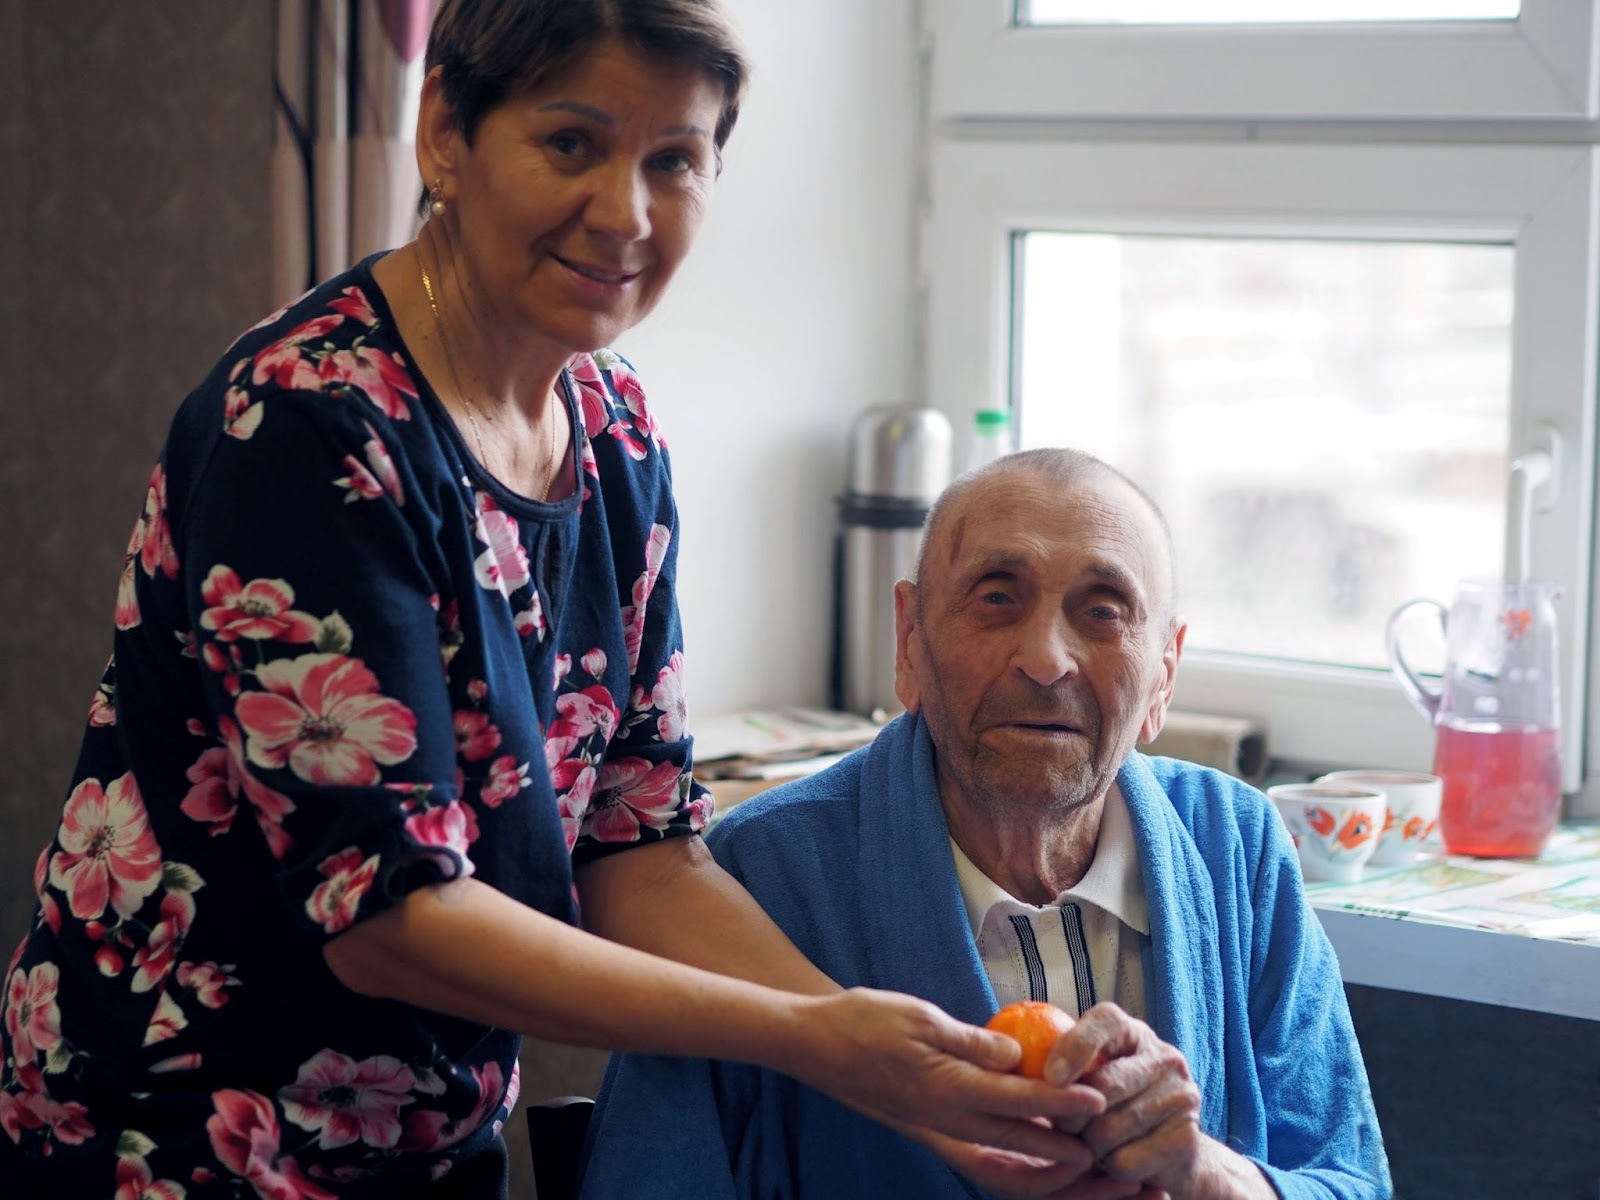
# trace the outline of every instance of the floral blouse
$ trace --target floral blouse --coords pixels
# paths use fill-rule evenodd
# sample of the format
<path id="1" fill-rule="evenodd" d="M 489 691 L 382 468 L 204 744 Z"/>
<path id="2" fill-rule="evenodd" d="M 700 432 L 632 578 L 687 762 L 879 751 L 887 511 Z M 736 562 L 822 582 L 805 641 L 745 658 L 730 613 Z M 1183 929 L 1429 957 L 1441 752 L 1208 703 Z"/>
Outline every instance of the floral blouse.
<path id="1" fill-rule="evenodd" d="M 629 364 L 608 351 L 574 357 L 562 378 L 575 433 L 578 494 L 550 504 L 514 495 L 482 471 L 411 359 L 369 271 L 374 258 L 319 287 L 242 336 L 178 411 L 133 532 L 116 597 L 114 652 L 95 698 L 59 828 L 36 862 L 36 920 L 6 969 L 0 1130 L 69 1195 L 318 1197 L 416 1187 L 491 1144 L 516 1097 L 517 1035 L 346 990 L 321 956 L 326 941 L 424 886 L 471 875 L 537 910 L 575 924 L 573 865 L 630 845 L 701 830 L 711 799 L 692 781 L 675 595 L 676 517 L 665 445 Z"/>

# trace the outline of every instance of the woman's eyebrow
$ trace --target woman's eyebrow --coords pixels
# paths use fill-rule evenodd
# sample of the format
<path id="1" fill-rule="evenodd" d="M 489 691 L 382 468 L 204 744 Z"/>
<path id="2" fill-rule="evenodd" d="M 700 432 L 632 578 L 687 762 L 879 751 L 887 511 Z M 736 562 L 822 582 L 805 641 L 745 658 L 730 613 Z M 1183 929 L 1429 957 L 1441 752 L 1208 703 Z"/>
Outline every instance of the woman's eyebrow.
<path id="1" fill-rule="evenodd" d="M 542 112 L 561 111 L 583 116 L 601 125 L 609 128 L 615 125 L 615 117 L 600 108 L 577 100 L 557 100 L 541 106 L 538 111 Z M 703 127 L 691 123 L 675 125 L 661 130 L 658 136 L 667 137 L 710 137 L 709 131 Z"/>
<path id="2" fill-rule="evenodd" d="M 606 126 L 615 125 L 615 119 L 603 109 L 580 101 L 570 100 L 557 100 L 541 106 L 539 112 L 561 111 L 571 112 L 588 118 Z"/>

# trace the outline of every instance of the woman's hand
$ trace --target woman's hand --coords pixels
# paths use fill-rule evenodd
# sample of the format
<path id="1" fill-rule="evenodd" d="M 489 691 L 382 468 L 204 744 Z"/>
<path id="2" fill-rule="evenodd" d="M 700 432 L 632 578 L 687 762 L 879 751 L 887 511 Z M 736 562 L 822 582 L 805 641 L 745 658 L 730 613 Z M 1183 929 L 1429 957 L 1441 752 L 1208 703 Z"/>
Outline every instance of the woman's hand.
<path id="1" fill-rule="evenodd" d="M 1080 1127 L 1104 1112 L 1104 1098 L 1090 1086 L 1057 1087 L 1006 1073 L 1018 1063 L 1021 1048 L 1007 1037 L 958 1021 L 930 1003 L 896 993 L 857 988 L 827 996 L 797 998 L 790 1052 L 781 1061 L 765 1064 L 792 1075 L 859 1112 L 899 1128 L 917 1126 L 964 1142 L 1054 1161 L 1078 1163 L 1086 1153 L 1080 1140 L 1032 1117 L 1052 1118 L 1068 1128 Z M 972 1156 L 974 1167 L 988 1162 Z"/>

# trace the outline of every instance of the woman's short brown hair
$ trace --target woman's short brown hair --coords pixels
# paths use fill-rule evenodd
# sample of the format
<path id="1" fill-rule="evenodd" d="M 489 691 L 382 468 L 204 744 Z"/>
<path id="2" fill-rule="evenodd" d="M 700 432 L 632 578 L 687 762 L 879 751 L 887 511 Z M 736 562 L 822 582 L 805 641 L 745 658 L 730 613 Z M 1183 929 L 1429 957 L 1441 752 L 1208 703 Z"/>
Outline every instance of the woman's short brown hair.
<path id="1" fill-rule="evenodd" d="M 614 38 L 649 58 L 699 68 L 721 84 L 725 96 L 713 139 L 720 152 L 736 122 L 748 75 L 747 57 L 734 26 L 720 0 L 441 0 L 432 26 L 426 56 L 427 70 L 440 65 L 442 90 L 469 145 L 482 118 L 509 96 L 531 89 L 574 63 L 601 42 Z"/>

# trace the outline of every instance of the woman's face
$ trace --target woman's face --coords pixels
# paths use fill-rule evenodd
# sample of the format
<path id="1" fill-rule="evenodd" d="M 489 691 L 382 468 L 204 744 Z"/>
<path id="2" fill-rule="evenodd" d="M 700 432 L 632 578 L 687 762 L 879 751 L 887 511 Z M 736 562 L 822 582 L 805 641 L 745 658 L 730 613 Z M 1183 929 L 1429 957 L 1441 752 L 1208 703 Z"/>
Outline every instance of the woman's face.
<path id="1" fill-rule="evenodd" d="M 527 92 L 511 96 L 482 118 L 470 147 L 458 132 L 441 139 L 448 162 L 439 166 L 471 284 L 480 290 L 473 303 L 513 338 L 531 334 L 567 355 L 608 345 L 653 309 L 693 241 L 706 209 L 716 174 L 715 130 L 724 97 L 718 82 L 697 69 L 652 61 L 615 42 L 606 42 L 562 74 Z"/>

